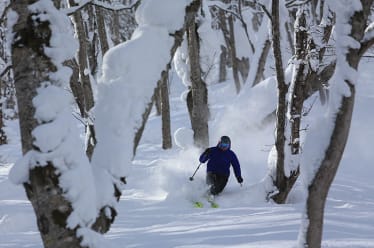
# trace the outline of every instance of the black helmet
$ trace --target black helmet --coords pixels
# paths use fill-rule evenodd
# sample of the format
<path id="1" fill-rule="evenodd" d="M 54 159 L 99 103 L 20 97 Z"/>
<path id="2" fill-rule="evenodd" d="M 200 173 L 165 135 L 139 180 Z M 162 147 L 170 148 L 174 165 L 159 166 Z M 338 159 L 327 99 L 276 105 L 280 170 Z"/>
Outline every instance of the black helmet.
<path id="1" fill-rule="evenodd" d="M 227 136 L 222 136 L 220 139 L 220 143 L 227 144 L 231 145 L 231 141 L 229 137 Z"/>
<path id="2" fill-rule="evenodd" d="M 220 139 L 219 144 L 218 142 L 218 147 L 223 150 L 227 150 L 230 149 L 231 143 L 231 141 L 229 137 L 227 136 L 222 136 Z"/>

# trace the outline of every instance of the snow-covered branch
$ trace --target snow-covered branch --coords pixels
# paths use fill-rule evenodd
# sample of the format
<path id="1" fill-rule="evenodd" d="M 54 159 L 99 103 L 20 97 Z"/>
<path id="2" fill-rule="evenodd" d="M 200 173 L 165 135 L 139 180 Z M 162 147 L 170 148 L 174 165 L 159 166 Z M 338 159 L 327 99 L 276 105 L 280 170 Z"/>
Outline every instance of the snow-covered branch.
<path id="1" fill-rule="evenodd" d="M 65 14 L 70 15 L 74 14 L 75 12 L 79 11 L 85 7 L 86 6 L 91 4 L 92 5 L 108 10 L 115 11 L 130 10 L 135 9 L 139 6 L 140 2 L 140 0 L 137 1 L 131 5 L 115 4 L 115 5 L 95 0 L 84 0 L 86 1 L 82 1 L 79 5 L 62 10 Z"/>

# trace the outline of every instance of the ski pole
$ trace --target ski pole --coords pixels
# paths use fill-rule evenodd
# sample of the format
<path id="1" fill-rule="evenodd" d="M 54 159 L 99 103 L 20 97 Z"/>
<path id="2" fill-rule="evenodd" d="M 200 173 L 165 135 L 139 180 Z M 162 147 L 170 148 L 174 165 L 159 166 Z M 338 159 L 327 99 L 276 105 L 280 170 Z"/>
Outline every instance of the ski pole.
<path id="1" fill-rule="evenodd" d="M 193 174 L 189 179 L 191 181 L 193 181 L 193 178 L 196 173 L 200 167 L 202 163 L 200 163 Z"/>

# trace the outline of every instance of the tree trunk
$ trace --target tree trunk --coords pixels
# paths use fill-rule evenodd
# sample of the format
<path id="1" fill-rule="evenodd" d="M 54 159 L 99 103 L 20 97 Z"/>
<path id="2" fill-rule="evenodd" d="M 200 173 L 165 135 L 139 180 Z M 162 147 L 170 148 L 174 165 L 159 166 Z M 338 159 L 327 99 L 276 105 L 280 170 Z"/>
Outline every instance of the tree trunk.
<path id="1" fill-rule="evenodd" d="M 4 116 L 3 112 L 6 106 L 6 92 L 7 88 L 5 80 L 3 80 L 3 76 L 5 76 L 11 68 L 11 67 L 6 65 L 7 57 L 7 52 L 5 48 L 6 38 L 4 29 L 4 25 L 6 25 L 6 23 L 0 22 L 1 26 L 0 27 L 0 76 L 0 145 L 6 144 L 7 142 L 7 137 L 5 132 L 4 129 L 5 126 L 4 121 L 5 116 Z M 0 12 L 1 16 L 3 13 Z"/>
<path id="2" fill-rule="evenodd" d="M 226 12 L 222 9 L 218 9 L 219 13 L 218 15 L 220 26 L 226 45 L 228 54 L 227 59 L 228 57 L 228 66 L 233 68 L 232 69 L 232 73 L 235 85 L 236 91 L 238 94 L 240 91 L 241 87 L 240 78 L 239 80 L 238 60 L 236 54 L 235 34 L 234 29 L 234 16 L 230 13 L 228 17 L 226 17 Z M 227 0 L 225 3 L 229 3 Z"/>
<path id="3" fill-rule="evenodd" d="M 329 189 L 337 171 L 347 140 L 349 132 L 355 97 L 355 89 L 354 85 L 347 81 L 346 82 L 349 86 L 351 95 L 348 97 L 343 97 L 341 108 L 337 115 L 333 132 L 330 143 L 320 167 L 308 189 L 307 208 L 307 214 L 309 221 L 306 233 L 306 242 L 305 247 L 314 247 L 319 248 L 321 245 L 323 226 L 324 206 Z"/>
<path id="4" fill-rule="evenodd" d="M 87 58 L 90 71 L 91 75 L 96 75 L 98 70 L 98 58 L 99 42 L 98 31 L 97 18 L 95 12 L 94 6 L 92 5 L 87 5 L 86 7 L 82 9 L 83 15 L 87 15 L 91 18 L 87 18 L 87 20 L 84 20 L 84 25 L 85 31 L 87 38 Z M 85 9 L 87 9 L 86 12 L 85 11 L 84 13 Z M 77 34 L 80 35 L 82 34 Z M 90 34 L 92 35 L 87 35 Z"/>
<path id="5" fill-rule="evenodd" d="M 134 137 L 133 154 L 134 157 L 136 155 L 136 151 L 139 144 L 145 128 L 147 122 L 153 106 L 154 104 L 155 99 L 155 95 L 158 94 L 159 88 L 158 86 L 155 90 L 151 100 L 148 104 L 142 115 L 142 122 L 138 129 L 137 130 Z"/>
<path id="6" fill-rule="evenodd" d="M 225 46 L 221 45 L 220 63 L 219 68 L 219 82 L 223 82 L 226 81 L 227 75 L 226 67 L 227 65 L 227 50 Z"/>
<path id="7" fill-rule="evenodd" d="M 233 59 L 230 57 L 232 56 L 230 42 L 230 33 L 227 24 L 227 19 L 225 13 L 225 11 L 220 8 L 219 7 L 218 12 L 219 26 L 222 32 L 223 37 L 225 41 L 225 46 L 226 44 L 225 50 L 227 55 L 226 58 L 227 65 L 225 66 L 232 67 L 232 63 Z"/>
<path id="8" fill-rule="evenodd" d="M 109 46 L 106 31 L 106 26 L 105 24 L 103 10 L 99 7 L 95 7 L 96 16 L 97 22 L 97 26 L 100 43 L 102 56 L 109 50 Z"/>
<path id="9" fill-rule="evenodd" d="M 275 145 L 277 153 L 276 168 L 276 176 L 274 184 L 280 192 L 284 192 L 284 189 L 288 187 L 284 169 L 284 162 L 285 154 L 284 150 L 285 140 L 285 128 L 286 106 L 286 102 L 287 86 L 285 82 L 282 59 L 280 44 L 279 14 L 279 0 L 272 0 L 272 39 L 273 49 L 275 60 L 278 94 L 278 101 L 276 113 L 276 138 Z M 283 203 L 285 200 L 285 196 L 282 194 L 277 194 L 271 197 L 275 202 L 279 203 Z"/>
<path id="10" fill-rule="evenodd" d="M 87 33 L 84 27 L 81 11 L 76 11 L 73 16 L 76 32 L 78 35 L 79 45 L 78 56 L 78 60 L 80 80 L 82 85 L 84 98 L 84 114 L 82 117 L 86 119 L 86 126 L 87 142 L 86 153 L 89 159 L 91 159 L 96 142 L 96 138 L 91 135 L 94 135 L 94 127 L 91 120 L 88 119 L 90 118 L 89 113 L 90 109 L 94 106 L 94 101 L 90 78 L 89 75 L 90 69 L 88 63 L 88 46 L 89 48 Z M 74 0 L 69 0 L 70 6 L 75 6 L 76 4 Z"/>
<path id="11" fill-rule="evenodd" d="M 345 79 L 344 83 L 349 87 L 350 95 L 341 97 L 341 106 L 337 112 L 334 127 L 331 135 L 330 142 L 326 150 L 325 155 L 314 178 L 311 183 L 308 189 L 307 208 L 306 213 L 309 220 L 306 230 L 304 247 L 310 247 L 317 248 L 321 247 L 324 208 L 327 195 L 330 187 L 338 169 L 347 141 L 349 133 L 354 105 L 355 95 L 355 83 Z M 373 4 L 373 0 L 360 0 L 364 10 L 355 12 L 351 17 L 349 22 L 352 26 L 350 37 L 359 42 L 361 41 L 365 31 L 370 9 Z M 349 48 L 346 59 L 350 67 L 356 71 L 361 58 L 360 48 Z"/>
<path id="12" fill-rule="evenodd" d="M 290 91 L 291 99 L 289 106 L 290 119 L 288 123 L 290 127 L 290 143 L 287 147 L 290 151 L 292 159 L 286 160 L 290 163 L 289 167 L 291 170 L 290 176 L 283 175 L 283 183 L 280 184 L 279 193 L 273 196 L 277 203 L 285 203 L 287 197 L 299 175 L 299 161 L 298 157 L 300 154 L 300 128 L 303 105 L 305 98 L 304 89 L 305 91 L 305 78 L 307 62 L 306 61 L 308 53 L 307 49 L 308 39 L 308 35 L 306 25 L 306 21 L 304 12 L 298 15 L 296 24 L 298 25 L 295 31 L 295 55 L 296 59 L 295 66 L 295 74 L 291 83 Z"/>
<path id="13" fill-rule="evenodd" d="M 229 40 L 231 56 L 230 56 L 232 60 L 232 71 L 235 85 L 236 89 L 236 92 L 239 93 L 241 89 L 241 85 L 239 77 L 238 68 L 238 62 L 236 54 L 235 34 L 234 27 L 234 18 L 232 14 L 231 13 L 228 19 L 229 27 L 229 32 L 230 40 Z"/>
<path id="14" fill-rule="evenodd" d="M 168 79 L 168 74 L 167 72 L 163 72 L 160 88 L 161 95 L 162 121 L 162 148 L 164 149 L 168 149 L 172 148 L 171 130 L 170 123 L 170 107 L 169 100 Z"/>
<path id="15" fill-rule="evenodd" d="M 249 66 L 249 58 L 247 57 L 242 57 L 241 59 L 237 59 L 238 66 L 238 70 L 241 76 L 242 80 L 242 82 L 246 82 L 246 81 L 248 77 L 250 67 Z"/>
<path id="16" fill-rule="evenodd" d="M 296 65 L 294 81 L 290 84 L 292 85 L 290 92 L 291 97 L 290 106 L 290 121 L 291 129 L 290 146 L 292 155 L 296 155 L 300 153 L 300 128 L 302 112 L 305 94 L 304 95 L 305 83 L 305 76 L 307 68 L 307 61 L 306 61 L 308 53 L 307 49 L 308 39 L 305 14 L 303 11 L 302 13 L 298 15 L 297 26 L 295 34 L 295 41 L 296 39 L 295 47 Z"/>
<path id="17" fill-rule="evenodd" d="M 257 44 L 257 48 L 251 62 L 250 75 L 249 82 L 252 86 L 253 87 L 258 84 L 258 83 L 264 79 L 264 72 L 268 57 L 269 52 L 271 47 L 271 43 L 269 35 L 267 31 L 269 22 L 268 17 L 265 17 L 262 21 L 261 25 L 259 28 L 259 33 L 263 35 L 263 37 L 259 37 L 258 40 Z"/>
<path id="18" fill-rule="evenodd" d="M 156 114 L 157 116 L 161 116 L 162 109 L 161 108 L 161 90 L 158 92 L 159 93 L 155 95 L 155 102 Z"/>
<path id="19" fill-rule="evenodd" d="M 260 56 L 255 78 L 252 84 L 252 87 L 258 84 L 264 77 L 264 72 L 267 59 L 268 55 L 271 45 L 271 43 L 269 39 L 266 39 Z"/>
<path id="20" fill-rule="evenodd" d="M 70 87 L 80 112 L 80 114 L 82 117 L 85 115 L 84 100 L 84 95 L 82 86 L 79 81 L 79 68 L 78 64 L 75 59 L 71 59 L 71 60 L 65 62 L 64 65 L 72 69 L 72 74 L 70 80 Z"/>
<path id="21" fill-rule="evenodd" d="M 44 54 L 44 48 L 49 46 L 51 34 L 50 23 L 47 21 L 33 21 L 34 12 L 32 14 L 28 6 L 35 1 L 12 1 L 12 8 L 18 15 L 17 23 L 13 26 L 13 31 L 16 37 L 12 44 L 12 56 L 15 82 L 19 113 L 22 149 L 23 154 L 33 150 L 40 151 L 33 143 L 32 131 L 39 125 L 34 117 L 35 109 L 32 101 L 36 94 L 36 89 L 41 86 L 42 82 L 50 81 L 49 75 L 56 70 L 49 57 Z M 75 230 L 71 230 L 66 227 L 66 221 L 72 210 L 71 204 L 64 197 L 64 193 L 59 186 L 59 176 L 51 162 L 47 166 L 41 167 L 35 164 L 29 175 L 29 181 L 24 184 L 27 196 L 33 207 L 36 215 L 38 227 L 45 247 L 52 248 L 80 247 L 80 240 L 77 236 Z"/>
<path id="22" fill-rule="evenodd" d="M 208 94 L 205 82 L 202 79 L 201 69 L 200 64 L 200 51 L 199 42 L 198 27 L 195 20 L 196 16 L 201 4 L 200 0 L 199 0 L 187 8 L 187 14 L 186 18 L 187 28 L 187 35 L 188 49 L 190 72 L 190 77 L 192 85 L 192 96 L 193 100 L 192 115 L 192 128 L 194 132 L 194 142 L 196 146 L 201 148 L 209 146 L 209 140 L 208 119 L 209 115 L 208 104 Z"/>
<path id="23" fill-rule="evenodd" d="M 4 122 L 3 107 L 3 103 L 0 103 L 0 145 L 7 144 L 7 138 L 6 134 L 4 130 L 5 125 Z M 0 87 L 2 87 L 1 78 L 0 80 Z"/>
<path id="24" fill-rule="evenodd" d="M 121 41 L 121 39 L 119 29 L 120 25 L 119 20 L 119 16 L 118 11 L 114 11 L 113 14 L 113 36 L 112 41 L 113 39 L 113 44 L 116 45 L 120 43 Z"/>

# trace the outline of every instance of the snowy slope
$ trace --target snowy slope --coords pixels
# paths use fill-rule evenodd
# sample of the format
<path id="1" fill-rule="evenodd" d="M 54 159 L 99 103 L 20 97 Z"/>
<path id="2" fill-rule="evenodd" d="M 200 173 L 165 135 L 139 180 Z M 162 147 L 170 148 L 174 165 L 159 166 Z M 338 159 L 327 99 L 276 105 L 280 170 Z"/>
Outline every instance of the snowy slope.
<path id="1" fill-rule="evenodd" d="M 106 238 L 106 247 L 139 247 L 144 248 L 167 247 L 233 247 L 238 248 L 245 247 L 268 248 L 293 247 L 296 243 L 301 220 L 302 200 L 305 194 L 298 183 L 290 198 L 289 203 L 281 206 L 263 201 L 264 182 L 262 182 L 267 170 L 266 164 L 269 148 L 273 141 L 273 125 L 262 130 L 249 126 L 233 125 L 234 114 L 225 116 L 226 107 L 236 99 L 233 82 L 210 86 L 209 98 L 212 115 L 210 139 L 211 145 L 215 145 L 223 130 L 232 131 L 233 149 L 237 154 L 241 163 L 244 181 L 243 188 L 231 177 L 225 191 L 216 199 L 220 206 L 217 210 L 206 206 L 201 209 L 192 208 L 191 200 L 199 199 L 205 189 L 204 180 L 204 165 L 200 169 L 192 182 L 188 180 L 198 165 L 199 150 L 191 148 L 183 149 L 174 145 L 173 150 L 165 151 L 161 149 L 160 118 L 153 113 L 148 123 L 136 157 L 127 175 L 128 184 L 125 189 L 119 205 L 119 215 Z M 331 188 L 326 207 L 323 243 L 323 247 L 331 247 L 374 248 L 374 184 L 372 179 L 374 175 L 372 142 L 374 138 L 374 117 L 370 108 L 374 105 L 374 92 L 373 77 L 370 70 L 373 66 L 373 61 L 363 60 L 360 70 L 360 81 L 357 87 L 357 96 L 349 142 L 336 178 Z M 7 175 L 11 166 L 20 155 L 19 135 L 16 123 L 7 123 L 12 144 L 0 147 L 0 247 L 42 247 L 31 206 L 27 200 L 22 187 L 11 184 Z M 185 105 L 181 98 L 185 86 L 174 76 L 171 84 L 172 90 L 171 97 L 172 130 L 190 126 Z M 257 113 L 246 116 L 252 124 Z"/>

